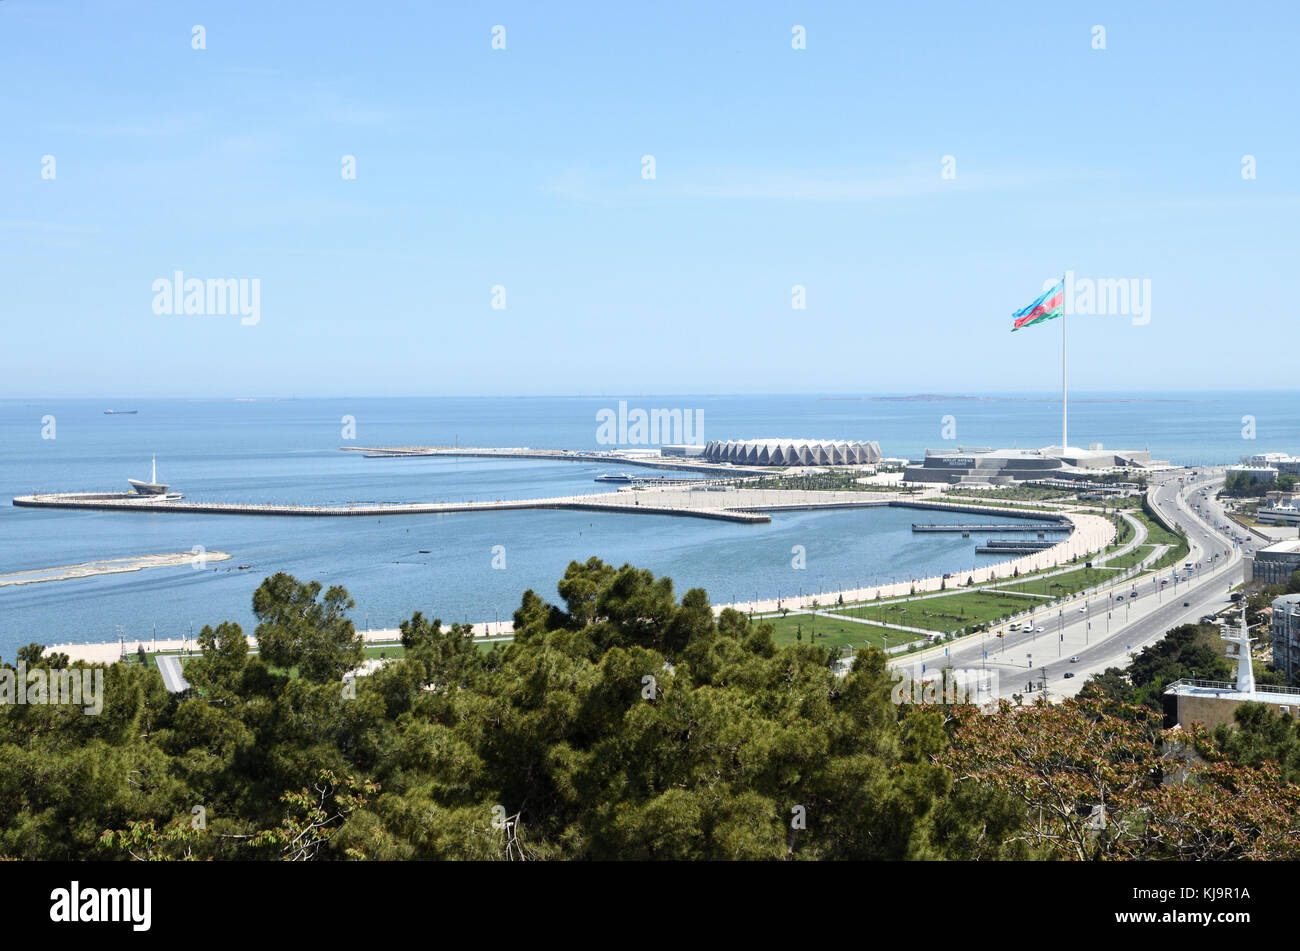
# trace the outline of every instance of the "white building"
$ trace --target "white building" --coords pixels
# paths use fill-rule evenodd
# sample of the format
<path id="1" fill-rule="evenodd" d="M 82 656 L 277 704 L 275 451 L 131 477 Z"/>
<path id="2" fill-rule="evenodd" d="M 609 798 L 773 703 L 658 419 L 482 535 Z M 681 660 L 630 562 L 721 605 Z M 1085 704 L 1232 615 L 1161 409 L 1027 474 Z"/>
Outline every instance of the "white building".
<path id="1" fill-rule="evenodd" d="M 710 441 L 706 444 L 703 455 L 706 460 L 714 462 L 728 462 L 736 465 L 771 466 L 816 465 L 864 465 L 878 463 L 882 458 L 880 447 L 875 441 L 839 441 L 804 439 L 775 439 Z"/>

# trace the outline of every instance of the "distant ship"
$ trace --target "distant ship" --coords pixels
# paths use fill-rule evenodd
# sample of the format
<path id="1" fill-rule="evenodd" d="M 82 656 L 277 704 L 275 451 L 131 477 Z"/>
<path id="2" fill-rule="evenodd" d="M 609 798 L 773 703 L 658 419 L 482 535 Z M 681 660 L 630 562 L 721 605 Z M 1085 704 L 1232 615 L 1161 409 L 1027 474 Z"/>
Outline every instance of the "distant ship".
<path id="1" fill-rule="evenodd" d="M 147 496 L 165 496 L 169 485 L 158 483 L 156 479 L 156 455 L 153 459 L 151 474 L 151 480 L 147 482 L 134 479 L 127 480 L 136 494 Z"/>
<path id="2" fill-rule="evenodd" d="M 122 410 L 106 409 L 104 412 L 105 415 L 133 415 L 138 413 L 138 410 Z"/>
<path id="3" fill-rule="evenodd" d="M 603 474 L 595 477 L 594 482 L 615 483 L 629 484 L 635 481 L 633 476 L 627 473 L 622 473 L 618 474 Z"/>

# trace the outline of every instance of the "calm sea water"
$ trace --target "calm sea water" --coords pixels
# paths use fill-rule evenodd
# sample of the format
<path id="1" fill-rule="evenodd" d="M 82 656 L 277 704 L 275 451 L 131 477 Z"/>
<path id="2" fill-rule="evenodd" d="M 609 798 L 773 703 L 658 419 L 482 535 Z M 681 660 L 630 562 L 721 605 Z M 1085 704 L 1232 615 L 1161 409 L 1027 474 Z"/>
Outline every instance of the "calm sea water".
<path id="1" fill-rule="evenodd" d="M 716 602 L 821 590 L 963 570 L 985 562 L 961 536 L 912 536 L 913 512 L 895 509 L 777 514 L 769 525 L 750 526 L 693 519 L 545 511 L 334 519 L 150 515 L 22 509 L 0 504 L 0 573 L 151 553 L 190 551 L 197 545 L 234 556 L 201 570 L 180 567 L 0 589 L 0 657 L 31 641 L 58 642 L 175 635 L 229 618 L 252 628 L 251 593 L 263 577 L 278 570 L 346 587 L 358 603 L 354 616 L 359 626 L 391 627 L 417 609 L 449 621 L 507 619 L 529 586 L 553 601 L 555 583 L 570 560 L 595 556 L 673 576 L 679 590 L 702 585 Z M 0 404 L 0 498 L 39 491 L 124 490 L 127 477 L 147 478 L 151 453 L 159 456 L 159 478 L 193 499 L 312 503 L 513 498 L 601 491 L 593 477 L 614 467 L 599 464 L 477 459 L 370 459 L 337 450 L 342 445 L 446 444 L 596 449 L 596 413 L 618 401 L 598 398 L 260 400 L 256 401 L 140 401 L 112 408 L 139 410 L 138 415 L 104 416 L 105 404 L 82 401 L 12 401 Z M 627 397 L 629 407 L 704 410 L 704 439 L 797 436 L 878 440 L 887 456 L 918 456 L 924 449 L 954 446 L 940 438 L 945 416 L 953 416 L 961 445 L 1034 446 L 1059 441 L 1059 403 L 1043 400 L 852 400 L 806 396 L 752 397 Z M 1136 400 L 1080 395 L 1070 407 L 1071 442 L 1149 448 L 1155 456 L 1189 464 L 1221 463 L 1263 451 L 1300 452 L 1296 393 L 1159 394 Z M 806 570 L 791 568 L 795 545 L 806 549 Z M 355 417 L 356 441 L 343 439 L 343 417 Z M 505 569 L 492 569 L 493 548 L 505 548 Z M 1253 417 L 1256 439 L 1243 439 L 1244 416 Z"/>

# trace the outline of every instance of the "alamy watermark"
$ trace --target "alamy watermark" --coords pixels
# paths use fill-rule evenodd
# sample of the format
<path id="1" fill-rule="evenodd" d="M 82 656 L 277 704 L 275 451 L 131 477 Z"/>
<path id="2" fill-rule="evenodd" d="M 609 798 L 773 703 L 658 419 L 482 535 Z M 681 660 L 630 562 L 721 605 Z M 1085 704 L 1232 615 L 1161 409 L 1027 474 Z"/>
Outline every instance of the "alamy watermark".
<path id="1" fill-rule="evenodd" d="M 628 409 L 627 401 L 619 401 L 617 409 L 603 408 L 596 412 L 597 431 L 596 440 L 599 445 L 645 445 L 679 444 L 696 445 L 703 443 L 703 409 Z"/>
<path id="2" fill-rule="evenodd" d="M 1077 278 L 1072 270 L 1064 273 L 1063 306 L 1065 315 L 1131 316 L 1133 325 L 1147 325 L 1151 318 L 1151 280 L 1147 278 Z M 1062 281 L 1054 277 L 1044 281 L 1043 290 L 1048 290 Z"/>
<path id="3" fill-rule="evenodd" d="M 918 664 L 910 671 L 904 668 L 894 668 L 891 673 L 895 682 L 890 694 L 893 704 L 946 705 L 970 703 L 979 707 L 981 713 L 988 714 L 997 712 L 999 692 L 999 674 L 997 670 L 978 668 L 944 668 L 928 673 Z"/>
<path id="4" fill-rule="evenodd" d="M 58 669 L 39 667 L 29 670 L 25 661 L 20 661 L 12 668 L 0 668 L 0 705 L 61 705 L 82 706 L 84 715 L 99 715 L 103 710 L 104 672 L 102 667 L 85 667 L 73 669 Z"/>
<path id="5" fill-rule="evenodd" d="M 153 313 L 157 315 L 215 316 L 240 315 L 242 325 L 251 326 L 260 323 L 260 278 L 239 278 L 211 279 L 185 278 L 182 271 L 175 271 L 172 279 L 160 278 L 153 281 L 152 288 L 155 295 L 152 304 Z"/>
<path id="6" fill-rule="evenodd" d="M 68 888 L 56 888 L 50 892 L 51 905 L 49 915 L 51 921 L 57 923 L 130 923 L 134 932 L 150 931 L 152 891 L 150 887 L 111 888 L 82 887 L 79 881 L 73 880 Z"/>

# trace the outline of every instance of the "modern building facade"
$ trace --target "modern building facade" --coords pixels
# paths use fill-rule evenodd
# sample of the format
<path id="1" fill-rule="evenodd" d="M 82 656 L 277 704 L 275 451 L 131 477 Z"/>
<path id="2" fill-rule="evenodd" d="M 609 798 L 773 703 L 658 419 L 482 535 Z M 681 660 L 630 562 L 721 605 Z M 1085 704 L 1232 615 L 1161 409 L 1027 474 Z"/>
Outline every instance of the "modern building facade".
<path id="1" fill-rule="evenodd" d="M 977 483 L 1007 484 L 1032 480 L 1063 479 L 1087 479 L 1106 469 L 1154 468 L 1164 464 L 1151 458 L 1148 451 L 1106 451 L 1097 443 L 1087 449 L 1051 447 L 1040 449 L 984 449 L 926 450 L 924 459 L 908 464 L 903 479 L 908 482 Z"/>
<path id="2" fill-rule="evenodd" d="M 1300 475 L 1300 457 L 1290 455 L 1283 453 L 1264 453 L 1251 456 L 1249 460 L 1249 466 L 1256 468 L 1271 468 L 1282 474 Z"/>
<path id="3" fill-rule="evenodd" d="M 1300 525 L 1300 507 L 1293 501 L 1288 503 L 1279 503 L 1272 505 L 1260 505 L 1255 516 L 1260 522 L 1277 526 L 1294 525 Z"/>
<path id="4" fill-rule="evenodd" d="M 1277 481 L 1280 471 L 1276 468 L 1269 466 L 1231 466 L 1226 470 L 1229 477 L 1236 475 L 1246 475 L 1252 483 L 1272 483 Z"/>
<path id="5" fill-rule="evenodd" d="M 1293 572 L 1300 571 L 1300 540 L 1289 540 L 1273 544 L 1257 551 L 1250 565 L 1249 579 L 1266 584 L 1286 584 L 1290 579 Z"/>
<path id="6" fill-rule="evenodd" d="M 811 465 L 827 466 L 876 464 L 883 458 L 879 445 L 874 441 L 839 441 L 804 439 L 774 439 L 708 441 L 702 456 L 709 462 L 722 462 L 747 466 L 778 466 Z"/>
<path id="7" fill-rule="evenodd" d="M 1272 602 L 1272 628 L 1273 667 L 1284 675 L 1288 684 L 1295 685 L 1300 678 L 1300 594 L 1292 594 L 1279 597 Z"/>

